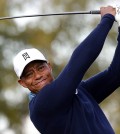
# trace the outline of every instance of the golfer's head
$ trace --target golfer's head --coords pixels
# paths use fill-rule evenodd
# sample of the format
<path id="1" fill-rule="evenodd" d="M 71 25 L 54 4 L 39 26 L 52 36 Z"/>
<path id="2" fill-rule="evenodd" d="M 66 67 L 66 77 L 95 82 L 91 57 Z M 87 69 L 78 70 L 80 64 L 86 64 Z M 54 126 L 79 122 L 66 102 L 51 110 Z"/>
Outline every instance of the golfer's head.
<path id="1" fill-rule="evenodd" d="M 19 78 L 18 82 L 22 85 L 22 86 L 27 88 L 33 92 L 37 92 L 41 89 L 46 85 L 52 82 L 53 81 L 52 70 L 50 65 L 47 61 L 43 54 L 38 50 L 34 48 L 30 49 L 26 49 L 19 52 L 15 57 L 13 61 L 14 69 L 16 73 Z"/>

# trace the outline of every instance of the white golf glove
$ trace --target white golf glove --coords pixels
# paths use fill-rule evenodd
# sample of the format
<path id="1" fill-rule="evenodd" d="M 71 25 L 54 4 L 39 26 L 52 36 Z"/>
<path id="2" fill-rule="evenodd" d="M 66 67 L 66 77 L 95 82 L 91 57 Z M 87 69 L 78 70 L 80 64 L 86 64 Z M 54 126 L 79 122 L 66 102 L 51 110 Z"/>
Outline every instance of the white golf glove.
<path id="1" fill-rule="evenodd" d="M 116 6 L 116 12 L 115 19 L 120 27 L 120 6 Z"/>

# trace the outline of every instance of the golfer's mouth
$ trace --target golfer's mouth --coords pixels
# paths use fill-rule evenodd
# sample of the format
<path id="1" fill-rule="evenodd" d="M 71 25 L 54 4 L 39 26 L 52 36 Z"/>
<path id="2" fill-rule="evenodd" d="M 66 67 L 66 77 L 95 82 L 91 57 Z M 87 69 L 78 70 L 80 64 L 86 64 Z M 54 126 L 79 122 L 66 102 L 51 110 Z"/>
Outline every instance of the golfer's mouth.
<path id="1" fill-rule="evenodd" d="M 38 86 L 42 84 L 46 83 L 46 79 L 47 81 L 46 77 L 45 79 L 43 79 L 39 81 L 36 83 L 35 82 L 35 86 Z"/>

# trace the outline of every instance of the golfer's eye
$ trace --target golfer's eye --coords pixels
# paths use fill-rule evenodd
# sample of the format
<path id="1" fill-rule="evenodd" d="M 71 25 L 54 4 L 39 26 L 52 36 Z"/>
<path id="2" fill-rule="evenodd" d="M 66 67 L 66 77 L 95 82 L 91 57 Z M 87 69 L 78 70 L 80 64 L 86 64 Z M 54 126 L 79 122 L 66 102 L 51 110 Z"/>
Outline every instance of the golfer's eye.
<path id="1" fill-rule="evenodd" d="M 32 71 L 25 74 L 26 79 L 27 78 L 29 78 L 33 76 L 33 72 Z"/>
<path id="2" fill-rule="evenodd" d="M 45 66 L 46 65 L 40 65 L 37 70 L 40 72 L 44 70 Z"/>

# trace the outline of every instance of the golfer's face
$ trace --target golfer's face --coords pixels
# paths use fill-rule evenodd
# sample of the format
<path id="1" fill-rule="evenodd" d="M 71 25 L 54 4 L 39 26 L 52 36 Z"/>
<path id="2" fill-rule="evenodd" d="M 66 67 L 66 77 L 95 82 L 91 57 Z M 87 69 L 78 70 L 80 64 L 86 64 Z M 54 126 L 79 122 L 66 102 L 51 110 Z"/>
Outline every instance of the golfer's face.
<path id="1" fill-rule="evenodd" d="M 40 90 L 46 85 L 52 82 L 53 81 L 52 70 L 50 64 L 47 63 L 42 61 L 34 61 L 30 63 L 25 67 L 25 68 L 22 75 L 21 80 L 20 78 L 19 83 L 23 86 L 27 88 L 33 92 L 37 93 Z"/>

